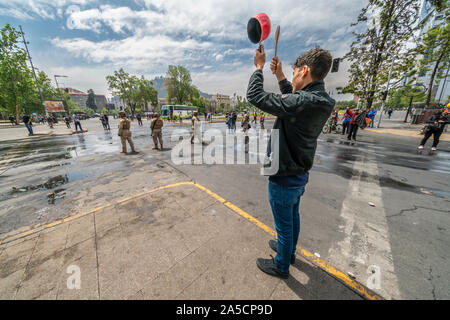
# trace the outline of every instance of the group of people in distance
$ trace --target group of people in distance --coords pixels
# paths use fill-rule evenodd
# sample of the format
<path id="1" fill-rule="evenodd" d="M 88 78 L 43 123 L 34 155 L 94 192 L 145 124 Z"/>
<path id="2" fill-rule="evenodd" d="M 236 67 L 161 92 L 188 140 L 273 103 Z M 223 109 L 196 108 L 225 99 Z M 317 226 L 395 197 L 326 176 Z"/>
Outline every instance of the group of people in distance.
<path id="1" fill-rule="evenodd" d="M 337 108 L 331 114 L 330 119 L 332 127 L 336 128 L 337 123 L 342 119 L 342 135 L 347 134 L 347 140 L 356 140 L 356 135 L 359 128 L 366 128 L 364 127 L 374 128 L 375 117 L 377 113 L 376 108 L 368 108 L 362 112 L 357 108 L 352 110 L 348 106 L 340 119 Z M 424 137 L 421 141 L 418 149 L 423 151 L 425 143 L 433 134 L 433 142 L 431 150 L 436 152 L 439 139 L 444 130 L 446 124 L 450 123 L 450 102 L 443 111 L 438 111 L 426 121 L 426 125 L 424 129 Z M 390 107 L 387 111 L 389 119 L 390 119 L 394 110 Z"/>
<path id="2" fill-rule="evenodd" d="M 34 116 L 34 118 L 24 112 L 22 115 L 22 121 L 27 129 L 30 136 L 34 135 L 33 128 L 33 121 L 43 124 L 46 122 L 52 130 L 54 128 L 54 124 L 57 123 L 57 117 L 52 114 L 41 116 Z M 71 129 L 71 121 L 73 121 L 75 125 L 76 131 L 78 130 L 82 131 L 81 124 L 79 118 L 75 113 L 71 118 L 67 113 L 64 118 L 65 123 L 67 128 Z M 17 125 L 14 117 L 10 115 L 9 119 L 13 125 Z"/>
<path id="3" fill-rule="evenodd" d="M 359 128 L 363 128 L 368 127 L 373 128 L 376 114 L 377 114 L 377 110 L 374 108 L 368 108 L 362 112 L 357 108 L 352 110 L 350 107 L 347 107 L 341 118 L 339 118 L 339 114 L 337 109 L 333 110 L 330 117 L 331 125 L 335 128 L 340 119 L 342 122 L 342 135 L 347 134 L 347 140 L 356 140 L 356 135 Z"/>

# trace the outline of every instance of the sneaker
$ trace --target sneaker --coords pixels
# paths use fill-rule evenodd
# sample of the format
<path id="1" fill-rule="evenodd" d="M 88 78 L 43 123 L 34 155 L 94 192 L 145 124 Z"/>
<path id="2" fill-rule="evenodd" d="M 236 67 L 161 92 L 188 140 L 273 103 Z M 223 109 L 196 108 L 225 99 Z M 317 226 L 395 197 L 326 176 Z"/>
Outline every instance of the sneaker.
<path id="1" fill-rule="evenodd" d="M 277 252 L 277 241 L 273 240 L 269 240 L 269 247 L 276 252 Z M 291 258 L 290 264 L 294 264 L 295 262 L 295 256 L 294 254 Z"/>
<path id="2" fill-rule="evenodd" d="M 270 275 L 284 279 L 286 279 L 289 277 L 289 273 L 285 273 L 279 270 L 277 266 L 274 258 L 268 259 L 258 258 L 256 261 L 258 268 L 262 271 Z"/>
<path id="3" fill-rule="evenodd" d="M 424 148 L 424 146 L 423 145 L 419 145 L 418 148 L 419 150 L 423 150 Z"/>
<path id="4" fill-rule="evenodd" d="M 438 149 L 436 147 L 432 147 L 431 150 L 432 151 L 436 151 Z"/>

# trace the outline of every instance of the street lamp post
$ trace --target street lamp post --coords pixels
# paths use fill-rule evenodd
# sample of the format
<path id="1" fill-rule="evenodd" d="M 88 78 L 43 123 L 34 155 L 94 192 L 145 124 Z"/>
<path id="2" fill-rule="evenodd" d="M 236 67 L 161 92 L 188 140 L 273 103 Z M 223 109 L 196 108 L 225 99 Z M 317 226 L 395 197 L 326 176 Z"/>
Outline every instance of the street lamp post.
<path id="1" fill-rule="evenodd" d="M 59 93 L 60 93 L 60 99 L 63 100 L 62 94 L 59 88 L 59 84 L 58 83 L 57 78 L 66 78 L 69 76 L 61 75 L 54 75 L 55 82 Z M 68 110 L 65 111 L 68 112 Z"/>
<path id="2" fill-rule="evenodd" d="M 19 25 L 21 33 L 26 50 L 30 63 L 32 70 L 33 75 L 35 79 L 36 85 L 37 86 L 40 97 L 41 103 L 44 109 L 46 115 L 48 116 L 48 113 L 46 108 L 45 105 L 41 88 L 40 87 L 36 74 L 35 69 L 36 69 L 33 64 L 30 53 L 28 49 L 27 43 L 28 43 L 25 39 L 23 30 L 21 25 Z"/>

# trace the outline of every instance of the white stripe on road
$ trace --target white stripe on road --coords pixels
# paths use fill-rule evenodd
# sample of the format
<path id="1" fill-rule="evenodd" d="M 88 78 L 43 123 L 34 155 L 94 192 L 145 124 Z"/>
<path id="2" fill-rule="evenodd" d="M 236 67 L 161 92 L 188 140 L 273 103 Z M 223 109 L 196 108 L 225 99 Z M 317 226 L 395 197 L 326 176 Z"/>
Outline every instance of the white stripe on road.
<path id="1" fill-rule="evenodd" d="M 343 240 L 335 243 L 329 251 L 329 256 L 332 263 L 339 266 L 343 271 L 352 272 L 358 282 L 365 284 L 372 275 L 368 269 L 372 265 L 379 267 L 380 273 L 380 289 L 374 288 L 372 289 L 387 299 L 401 299 L 397 278 L 395 274 L 391 249 L 387 221 L 382 199 L 382 191 L 378 179 L 361 179 L 361 175 L 372 177 L 378 177 L 378 168 L 374 154 L 366 150 L 362 158 L 355 161 L 353 168 L 353 176 L 350 180 L 347 194 L 342 204 L 340 216 L 343 221 L 343 225 L 339 227 L 344 236 Z M 369 205 L 369 202 L 374 203 L 374 207 Z"/>

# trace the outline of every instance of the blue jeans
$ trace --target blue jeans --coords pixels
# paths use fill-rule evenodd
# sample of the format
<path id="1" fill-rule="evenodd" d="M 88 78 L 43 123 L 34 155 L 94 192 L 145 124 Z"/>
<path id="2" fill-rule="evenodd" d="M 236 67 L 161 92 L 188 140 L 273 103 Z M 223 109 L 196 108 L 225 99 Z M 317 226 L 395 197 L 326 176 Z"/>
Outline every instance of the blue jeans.
<path id="1" fill-rule="evenodd" d="M 369 125 L 369 127 L 374 128 L 374 125 L 375 117 L 371 117 L 371 119 L 370 117 L 371 121 Z"/>
<path id="2" fill-rule="evenodd" d="M 32 124 L 26 123 L 25 124 L 25 125 L 28 130 L 30 135 L 31 134 L 32 136 L 33 133 Z"/>
<path id="3" fill-rule="evenodd" d="M 81 132 L 82 130 L 81 123 L 79 121 L 75 121 L 75 130 L 78 131 L 78 126 Z"/>
<path id="4" fill-rule="evenodd" d="M 288 188 L 269 181 L 268 192 L 269 201 L 271 206 L 278 238 L 277 245 L 277 254 L 275 258 L 276 263 L 279 270 L 286 273 L 289 272 L 290 261 L 295 252 L 300 230 L 300 219 L 299 212 L 300 198 L 303 194 L 305 190 L 305 186 Z"/>

